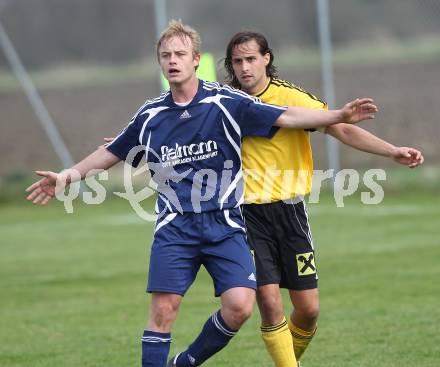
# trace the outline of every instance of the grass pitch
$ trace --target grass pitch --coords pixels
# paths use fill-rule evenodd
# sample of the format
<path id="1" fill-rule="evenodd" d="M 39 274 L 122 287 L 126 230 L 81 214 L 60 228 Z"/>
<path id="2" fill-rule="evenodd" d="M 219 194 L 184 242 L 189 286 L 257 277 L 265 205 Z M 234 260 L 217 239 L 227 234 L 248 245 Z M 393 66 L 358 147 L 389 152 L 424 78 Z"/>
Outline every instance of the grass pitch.
<path id="1" fill-rule="evenodd" d="M 1 244 L 0 249 L 0 367 L 97 366 L 140 366 L 140 337 L 147 315 L 148 296 L 144 292 L 146 280 L 152 224 L 139 220 L 126 201 L 115 199 L 98 206 L 75 205 L 74 214 L 66 214 L 58 201 L 44 208 L 34 207 L 30 204 L 11 204 L 0 207 Z M 440 196 L 427 194 L 386 195 L 383 205 L 361 206 L 359 198 L 352 198 L 344 208 L 337 208 L 329 195 L 319 203 L 308 206 L 317 254 L 317 262 L 320 279 L 321 313 L 317 335 L 303 359 L 303 366 L 345 366 L 434 367 L 440 364 L 440 346 L 438 337 L 440 289 L 440 234 Z M 212 281 L 203 270 L 185 299 L 173 331 L 172 353 L 182 350 L 197 334 L 208 315 L 218 309 L 218 300 L 213 298 Z M 227 348 L 209 361 L 205 366 L 273 366 L 259 336 L 259 317 L 256 308 L 254 314 Z"/>

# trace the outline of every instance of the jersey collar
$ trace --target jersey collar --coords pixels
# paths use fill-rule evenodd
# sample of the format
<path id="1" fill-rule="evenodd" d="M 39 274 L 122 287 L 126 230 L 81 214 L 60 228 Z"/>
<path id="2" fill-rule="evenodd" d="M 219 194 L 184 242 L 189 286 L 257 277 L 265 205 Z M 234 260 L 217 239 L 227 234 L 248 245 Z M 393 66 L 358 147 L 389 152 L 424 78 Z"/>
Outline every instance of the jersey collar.
<path id="1" fill-rule="evenodd" d="M 199 102 L 203 97 L 204 92 L 203 87 L 203 80 L 199 79 L 198 82 L 198 88 L 196 94 L 188 105 L 182 107 L 176 104 L 172 98 L 172 94 L 170 90 L 164 102 L 169 107 L 183 108 L 187 108 L 192 105 Z"/>
<path id="2" fill-rule="evenodd" d="M 257 93 L 253 96 L 258 97 L 259 97 L 263 95 L 268 89 L 272 81 L 272 78 L 270 77 L 267 83 L 267 84 L 261 92 Z"/>

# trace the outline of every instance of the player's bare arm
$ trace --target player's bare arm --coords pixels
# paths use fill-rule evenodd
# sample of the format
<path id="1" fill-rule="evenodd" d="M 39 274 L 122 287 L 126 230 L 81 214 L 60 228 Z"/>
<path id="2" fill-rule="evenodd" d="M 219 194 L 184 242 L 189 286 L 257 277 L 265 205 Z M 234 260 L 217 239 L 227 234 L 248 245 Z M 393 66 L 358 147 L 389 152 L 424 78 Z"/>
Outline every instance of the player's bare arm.
<path id="1" fill-rule="evenodd" d="M 336 124 L 327 127 L 325 131 L 343 143 L 356 149 L 366 152 L 387 157 L 400 164 L 413 168 L 423 164 L 424 158 L 420 151 L 411 147 L 398 147 L 357 126 L 345 124 Z"/>
<path id="2" fill-rule="evenodd" d="M 287 128 L 296 128 L 307 129 L 327 126 L 339 123 L 354 124 L 364 120 L 373 119 L 378 109 L 373 100 L 369 98 L 363 98 L 354 100 L 346 104 L 343 108 L 336 110 L 316 110 L 299 107 L 289 107 L 276 121 L 274 125 L 277 126 Z"/>
<path id="3" fill-rule="evenodd" d="M 47 204 L 56 194 L 57 190 L 61 190 L 69 184 L 75 181 L 75 177 L 79 176 L 83 179 L 91 174 L 96 174 L 96 170 L 104 170 L 108 169 L 121 160 L 104 147 L 102 146 L 78 163 L 74 165 L 71 169 L 61 173 L 57 173 L 50 171 L 35 171 L 36 174 L 43 177 L 43 178 L 29 186 L 26 190 L 29 194 L 27 200 L 31 201 L 35 204 L 39 203 L 43 205 Z M 72 170 L 78 172 L 78 175 L 74 176 L 72 174 Z"/>

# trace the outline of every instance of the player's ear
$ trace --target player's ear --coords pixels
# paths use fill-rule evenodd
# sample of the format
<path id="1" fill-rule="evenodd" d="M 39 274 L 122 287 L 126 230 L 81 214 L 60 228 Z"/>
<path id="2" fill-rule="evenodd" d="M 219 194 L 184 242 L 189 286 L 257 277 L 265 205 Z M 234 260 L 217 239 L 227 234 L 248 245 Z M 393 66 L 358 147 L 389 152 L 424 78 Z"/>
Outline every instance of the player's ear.
<path id="1" fill-rule="evenodd" d="M 267 54 L 263 55 L 265 65 L 266 67 L 269 63 L 270 61 L 270 55 L 269 53 L 265 53 Z"/>
<path id="2" fill-rule="evenodd" d="M 200 53 L 194 53 L 193 60 L 195 64 L 195 65 L 193 66 L 198 67 L 200 63 L 201 55 Z"/>

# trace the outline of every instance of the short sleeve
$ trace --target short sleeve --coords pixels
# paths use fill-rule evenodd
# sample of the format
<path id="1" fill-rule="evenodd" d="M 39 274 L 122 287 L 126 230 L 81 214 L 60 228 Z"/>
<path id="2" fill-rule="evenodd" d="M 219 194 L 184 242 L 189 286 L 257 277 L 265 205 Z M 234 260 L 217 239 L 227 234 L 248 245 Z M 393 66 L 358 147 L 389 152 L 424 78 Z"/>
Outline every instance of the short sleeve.
<path id="1" fill-rule="evenodd" d="M 293 106 L 299 106 L 311 109 L 324 110 L 328 110 L 328 105 L 313 95 L 301 89 L 302 94 L 294 95 Z M 320 128 L 315 128 L 305 129 L 305 131 L 312 132 L 318 131 L 325 132 L 325 127 Z"/>
<path id="2" fill-rule="evenodd" d="M 283 112 L 285 112 L 287 108 L 263 103 L 256 99 L 246 99 L 241 100 L 239 107 L 238 122 L 242 131 L 242 136 L 247 136 L 249 135 L 267 137 L 272 137 L 278 128 L 273 126 L 275 122 Z"/>
<path id="3" fill-rule="evenodd" d="M 108 151 L 115 155 L 120 159 L 125 161 L 134 167 L 138 166 L 144 154 L 145 150 L 141 149 L 141 145 L 139 139 L 140 132 L 140 128 L 136 118 L 134 117 L 130 123 L 123 129 L 113 141 L 105 146 Z"/>

